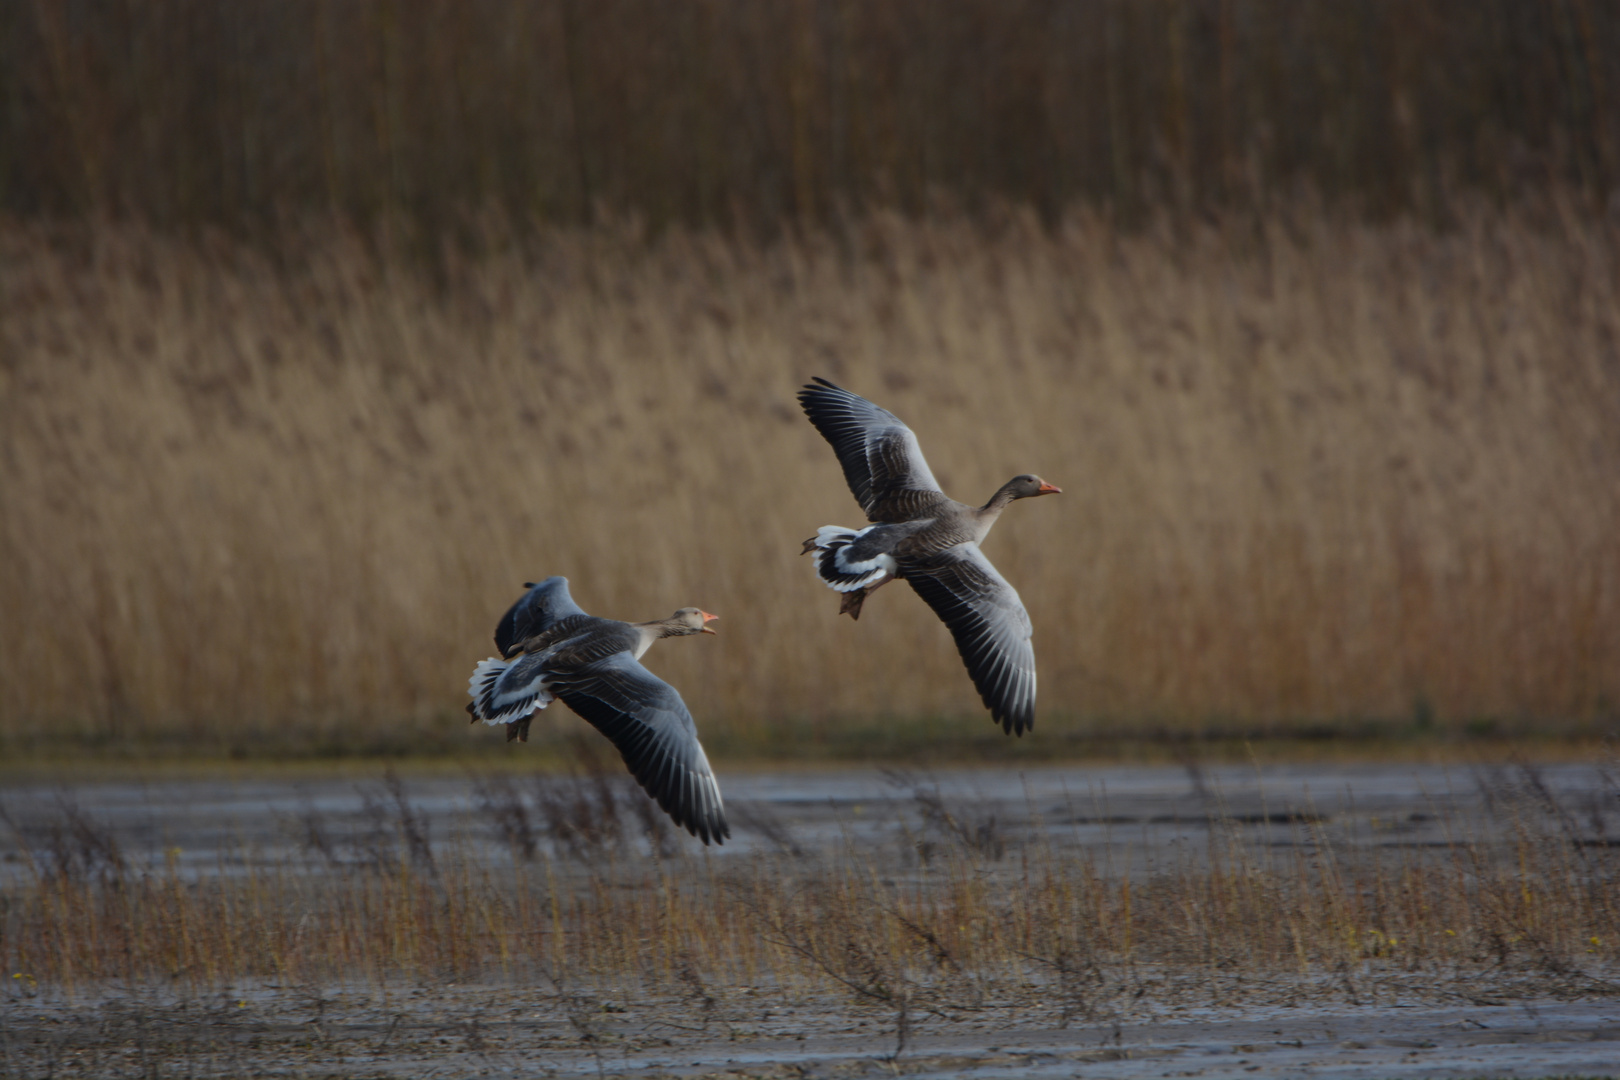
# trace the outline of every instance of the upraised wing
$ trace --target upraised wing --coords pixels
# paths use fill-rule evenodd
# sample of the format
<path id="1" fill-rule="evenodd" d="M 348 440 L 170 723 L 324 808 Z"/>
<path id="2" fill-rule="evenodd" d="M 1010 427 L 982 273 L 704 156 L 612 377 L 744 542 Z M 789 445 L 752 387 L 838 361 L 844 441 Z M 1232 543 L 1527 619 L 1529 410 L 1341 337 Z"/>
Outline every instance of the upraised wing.
<path id="1" fill-rule="evenodd" d="M 972 680 L 993 717 L 1007 732 L 1019 735 L 1033 728 L 1036 691 L 1036 674 L 1031 621 L 1015 589 L 1005 581 L 975 543 L 959 544 L 929 559 L 903 563 L 903 576 L 949 628 Z"/>
<path id="2" fill-rule="evenodd" d="M 944 496 L 921 451 L 915 435 L 896 415 L 826 380 L 817 377 L 800 391 L 798 398 L 809 420 L 833 447 L 852 493 L 872 522 L 900 521 L 915 517 L 919 509 Z"/>
<path id="3" fill-rule="evenodd" d="M 573 601 L 569 592 L 567 578 L 560 576 L 553 576 L 539 583 L 525 583 L 529 591 L 512 606 L 501 619 L 495 631 L 495 643 L 502 658 L 509 658 L 515 646 L 525 640 L 544 631 L 566 616 L 587 614 Z"/>
<path id="4" fill-rule="evenodd" d="M 625 650 L 568 673 L 553 675 L 549 684 L 553 693 L 615 743 L 632 775 L 675 822 L 706 843 L 721 842 L 730 834 L 718 785 L 698 737 L 694 721 L 678 692 L 646 669 Z"/>

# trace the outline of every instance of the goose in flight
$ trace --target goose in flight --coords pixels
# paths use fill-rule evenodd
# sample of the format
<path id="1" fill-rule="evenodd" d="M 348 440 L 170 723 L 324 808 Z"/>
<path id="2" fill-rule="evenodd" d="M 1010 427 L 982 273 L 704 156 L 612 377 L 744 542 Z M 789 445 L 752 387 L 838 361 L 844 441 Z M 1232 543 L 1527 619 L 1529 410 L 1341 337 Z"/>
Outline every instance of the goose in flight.
<path id="1" fill-rule="evenodd" d="M 1000 487 L 983 507 L 968 506 L 945 495 L 932 475 L 914 433 L 894 414 L 824 379 L 817 378 L 797 395 L 809 420 L 833 447 L 849 486 L 871 524 L 861 530 L 826 525 L 804 544 L 803 553 L 815 552 L 815 567 L 824 584 L 845 595 L 839 611 L 858 618 L 866 597 L 894 578 L 905 579 L 949 628 L 972 681 L 995 721 L 1016 736 L 1033 727 L 1036 684 L 1031 621 L 1018 595 L 979 547 L 1007 504 L 1017 499 L 1061 492 L 1060 488 L 1030 474 L 1016 476 Z"/>
<path id="2" fill-rule="evenodd" d="M 715 632 L 705 624 L 718 617 L 694 607 L 682 608 L 666 619 L 632 624 L 586 614 L 572 599 L 564 576 L 525 585 L 529 591 L 506 612 L 494 632 L 500 657 L 480 661 L 469 681 L 471 720 L 506 725 L 507 738 L 526 741 L 533 713 L 558 698 L 614 742 L 634 778 L 674 821 L 707 844 L 722 843 L 730 834 L 717 782 L 698 737 L 693 718 L 678 692 L 638 662 L 653 642 L 663 638 Z"/>

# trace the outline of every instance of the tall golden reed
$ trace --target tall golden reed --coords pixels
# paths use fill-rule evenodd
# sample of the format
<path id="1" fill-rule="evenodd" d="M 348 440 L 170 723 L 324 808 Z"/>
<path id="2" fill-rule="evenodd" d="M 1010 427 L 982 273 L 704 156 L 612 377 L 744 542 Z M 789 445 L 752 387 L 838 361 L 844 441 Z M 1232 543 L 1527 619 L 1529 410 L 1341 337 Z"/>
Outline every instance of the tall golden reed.
<path id="1" fill-rule="evenodd" d="M 759 740 L 789 724 L 812 737 L 844 723 L 982 713 L 944 629 L 912 595 L 883 592 L 852 625 L 796 553 L 818 525 L 861 521 L 828 448 L 798 413 L 792 394 L 809 375 L 825 375 L 886 405 L 912 424 L 948 492 L 978 502 L 1011 473 L 1032 470 L 1065 487 L 1063 497 L 1012 507 L 987 548 L 1031 608 L 1041 669 L 1041 741 L 1107 724 L 1286 726 L 1297 721 L 1406 717 L 1583 722 L 1614 716 L 1620 683 L 1620 226 L 1560 211 L 1459 209 L 1454 231 L 1349 223 L 1302 201 L 1259 227 L 1170 226 L 1126 236 L 1083 214 L 1048 232 L 1016 213 L 990 224 L 873 216 L 840 230 L 762 244 L 678 231 L 649 240 L 628 227 L 538 231 L 490 220 L 478 255 L 449 251 L 436 267 L 337 227 L 289 228 L 272 255 L 215 238 L 187 242 L 126 225 L 0 227 L 0 735 L 13 747 L 63 735 L 221 741 L 452 726 L 495 619 L 528 579 L 564 573 L 589 611 L 642 620 L 693 603 L 722 614 L 721 638 L 661 645 L 649 662 L 682 689 L 707 734 Z"/>

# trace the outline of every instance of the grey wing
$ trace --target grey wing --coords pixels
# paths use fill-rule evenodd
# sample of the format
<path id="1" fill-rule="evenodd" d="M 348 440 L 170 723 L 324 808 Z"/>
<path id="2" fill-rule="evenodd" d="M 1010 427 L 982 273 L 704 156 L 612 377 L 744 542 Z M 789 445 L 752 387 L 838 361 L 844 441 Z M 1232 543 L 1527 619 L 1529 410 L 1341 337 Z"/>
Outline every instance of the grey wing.
<path id="1" fill-rule="evenodd" d="M 499 622 L 495 634 L 495 642 L 501 657 L 509 657 L 515 645 L 545 630 L 559 620 L 568 616 L 586 614 L 571 598 L 566 577 L 553 576 L 539 583 L 525 583 L 529 591 L 508 610 Z"/>
<path id="2" fill-rule="evenodd" d="M 903 576 L 949 628 L 972 681 L 993 717 L 1007 732 L 1019 735 L 1033 727 L 1037 685 L 1031 621 L 1015 589 L 1003 579 L 975 542 L 955 546 L 928 560 L 902 563 Z"/>
<path id="3" fill-rule="evenodd" d="M 871 521 L 900 520 L 912 516 L 908 509 L 918 495 L 936 497 L 942 494 L 913 433 L 896 415 L 824 379 L 817 378 L 797 395 L 807 417 L 834 449 L 851 491 Z"/>
<path id="4" fill-rule="evenodd" d="M 706 843 L 722 843 L 730 834 L 718 785 L 699 740 L 694 720 L 677 691 L 638 663 L 629 652 L 622 651 L 572 671 L 553 674 L 548 683 L 553 693 L 615 743 L 632 775 L 675 822 Z"/>

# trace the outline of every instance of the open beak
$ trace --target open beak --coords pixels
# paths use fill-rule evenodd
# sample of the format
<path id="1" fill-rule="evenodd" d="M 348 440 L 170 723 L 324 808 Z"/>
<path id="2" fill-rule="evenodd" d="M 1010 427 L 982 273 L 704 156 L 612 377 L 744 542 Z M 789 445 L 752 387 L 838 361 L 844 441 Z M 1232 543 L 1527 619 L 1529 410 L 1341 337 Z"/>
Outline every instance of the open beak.
<path id="1" fill-rule="evenodd" d="M 719 616 L 708 613 L 700 609 L 700 613 L 703 618 L 705 623 L 700 632 L 710 634 L 717 634 L 717 632 L 706 625 L 709 621 L 718 619 Z"/>
<path id="2" fill-rule="evenodd" d="M 1042 481 L 1037 493 L 1041 495 L 1055 493 L 1061 493 L 1061 488 L 1048 482 Z"/>

